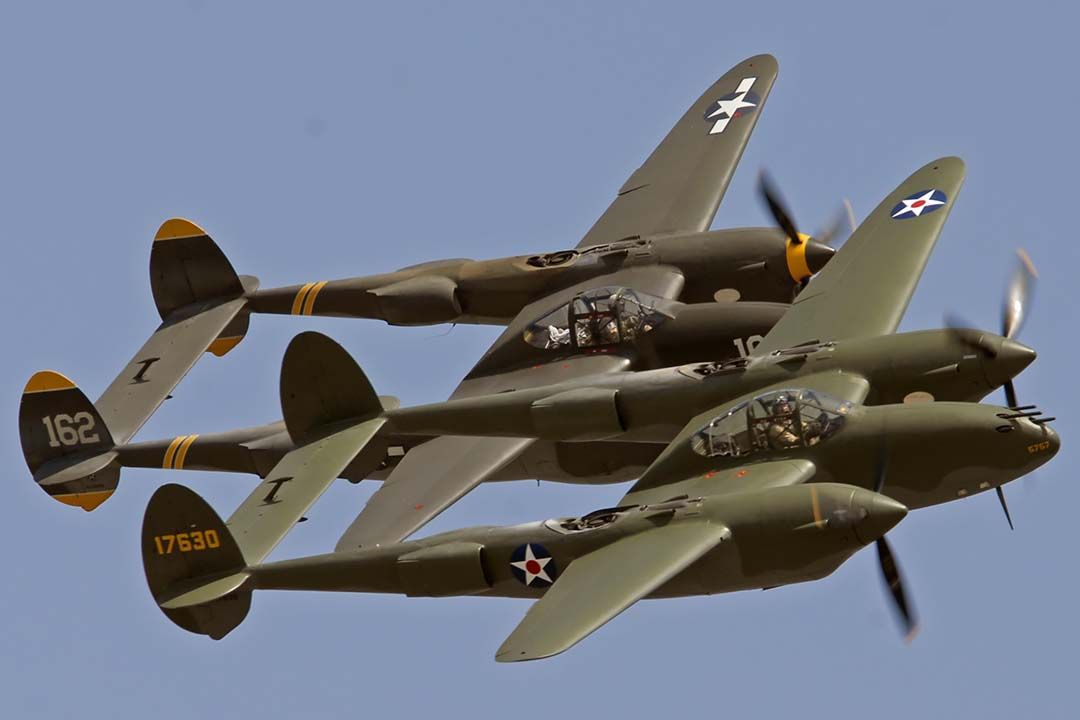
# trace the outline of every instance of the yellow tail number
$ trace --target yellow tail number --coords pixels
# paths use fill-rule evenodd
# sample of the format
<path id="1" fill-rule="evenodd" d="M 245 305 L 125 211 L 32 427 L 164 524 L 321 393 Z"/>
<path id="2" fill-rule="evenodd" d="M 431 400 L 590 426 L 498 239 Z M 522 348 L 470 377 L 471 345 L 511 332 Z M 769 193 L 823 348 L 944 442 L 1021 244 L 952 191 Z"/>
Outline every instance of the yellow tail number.
<path id="1" fill-rule="evenodd" d="M 204 531 L 197 530 L 188 532 L 158 535 L 154 536 L 155 549 L 158 555 L 164 555 L 176 552 L 196 552 L 220 547 L 220 538 L 218 532 L 212 528 Z"/>

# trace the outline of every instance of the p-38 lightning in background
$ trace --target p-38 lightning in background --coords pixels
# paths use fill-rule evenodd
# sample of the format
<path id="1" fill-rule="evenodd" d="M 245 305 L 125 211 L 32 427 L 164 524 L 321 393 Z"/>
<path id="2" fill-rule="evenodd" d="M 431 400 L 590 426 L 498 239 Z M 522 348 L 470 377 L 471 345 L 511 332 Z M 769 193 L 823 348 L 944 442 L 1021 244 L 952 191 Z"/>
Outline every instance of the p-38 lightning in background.
<path id="1" fill-rule="evenodd" d="M 502 323 L 509 326 L 450 397 L 459 399 L 548 385 L 591 376 L 672 366 L 687 362 L 744 358 L 784 313 L 795 292 L 831 258 L 834 249 L 799 232 L 766 177 L 761 190 L 779 227 L 708 231 L 775 78 L 778 66 L 773 56 L 759 55 L 740 63 L 707 89 L 620 190 L 616 199 L 574 250 L 485 261 L 447 260 L 374 276 L 262 290 L 254 278 L 238 275 L 215 242 L 193 223 L 179 218 L 165 222 L 153 243 L 150 262 L 151 289 L 163 323 L 96 403 L 101 424 L 118 447 L 128 442 L 205 350 L 223 356 L 244 337 L 251 312 L 378 318 L 404 325 L 444 322 Z M 466 488 L 490 479 L 524 476 L 571 482 L 610 482 L 630 479 L 654 458 L 656 450 L 629 444 L 593 449 L 517 438 L 405 436 L 390 444 L 378 472 L 406 488 L 424 480 L 445 488 L 452 479 Z M 73 462 L 99 430 L 85 414 L 69 422 L 62 412 L 51 438 L 62 445 L 63 462 L 30 463 L 36 479 L 55 499 L 90 510 L 110 496 L 118 468 Z M 280 424 L 239 441 L 255 453 L 242 469 L 265 475 L 285 434 Z M 194 436 L 185 436 L 158 463 L 169 468 L 192 467 Z M 458 495 L 423 502 L 434 513 Z M 836 236 L 841 223 L 838 219 L 824 235 Z"/>

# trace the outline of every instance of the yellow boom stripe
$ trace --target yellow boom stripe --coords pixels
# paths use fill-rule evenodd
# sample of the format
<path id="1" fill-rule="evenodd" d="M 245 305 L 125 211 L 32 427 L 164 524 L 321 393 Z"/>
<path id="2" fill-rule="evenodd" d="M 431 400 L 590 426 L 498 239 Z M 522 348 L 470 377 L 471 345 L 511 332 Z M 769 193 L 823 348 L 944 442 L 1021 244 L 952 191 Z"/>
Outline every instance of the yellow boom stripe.
<path id="1" fill-rule="evenodd" d="M 174 462 L 174 469 L 182 470 L 188 451 L 198 436 L 198 434 L 194 434 L 189 436 L 179 445 Z"/>
<path id="2" fill-rule="evenodd" d="M 172 441 L 169 445 L 165 453 L 163 463 L 162 465 L 163 469 L 171 469 L 173 458 L 179 446 L 188 436 L 183 435 L 175 438 Z"/>
<path id="3" fill-rule="evenodd" d="M 296 315 L 301 314 L 301 310 L 307 293 L 316 283 L 307 283 L 298 291 L 294 299 L 291 310 L 291 314 Z"/>
<path id="4" fill-rule="evenodd" d="M 312 287 L 308 294 L 304 303 L 302 314 L 307 315 L 312 315 L 314 303 L 317 296 L 327 283 L 327 281 L 320 281 Z"/>

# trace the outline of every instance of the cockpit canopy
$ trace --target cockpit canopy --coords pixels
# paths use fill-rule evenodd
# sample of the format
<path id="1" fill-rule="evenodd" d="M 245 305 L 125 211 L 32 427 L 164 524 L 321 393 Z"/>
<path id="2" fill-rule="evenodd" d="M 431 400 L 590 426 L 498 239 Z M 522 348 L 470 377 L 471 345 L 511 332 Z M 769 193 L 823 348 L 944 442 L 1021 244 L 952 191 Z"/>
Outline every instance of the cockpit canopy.
<path id="1" fill-rule="evenodd" d="M 529 344 L 544 349 L 587 348 L 635 342 L 637 338 L 649 332 L 673 316 L 664 310 L 675 304 L 662 298 L 623 287 L 605 287 L 590 290 L 575 296 L 571 301 L 533 323 L 525 330 L 524 337 Z"/>
<path id="2" fill-rule="evenodd" d="M 806 389 L 785 389 L 762 394 L 747 402 L 740 403 L 725 414 L 714 419 L 691 437 L 691 447 L 696 453 L 708 457 L 740 457 L 756 452 L 784 450 L 813 446 L 833 435 L 842 428 L 853 405 L 822 393 Z"/>

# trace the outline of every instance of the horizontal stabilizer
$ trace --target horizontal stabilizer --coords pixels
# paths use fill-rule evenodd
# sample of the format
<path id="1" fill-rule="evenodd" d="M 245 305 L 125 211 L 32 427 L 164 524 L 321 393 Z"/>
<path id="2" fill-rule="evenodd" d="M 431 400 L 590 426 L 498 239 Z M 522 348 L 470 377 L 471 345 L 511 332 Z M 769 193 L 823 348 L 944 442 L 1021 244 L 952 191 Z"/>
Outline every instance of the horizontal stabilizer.
<path id="1" fill-rule="evenodd" d="M 250 276 L 239 277 L 219 247 L 202 229 L 188 220 L 176 218 L 164 222 L 156 235 L 151 249 L 150 268 L 151 289 L 162 323 L 95 403 L 118 444 L 126 443 L 157 409 L 206 351 L 221 357 L 238 344 L 247 332 L 249 319 L 245 296 L 257 288 L 258 280 Z"/>
<path id="2" fill-rule="evenodd" d="M 227 524 L 241 549 L 247 565 L 252 566 L 263 560 L 340 474 L 376 437 L 385 420 L 377 417 L 345 428 L 293 450 L 285 455 L 228 520 Z M 384 456 L 382 448 L 371 455 L 372 470 Z"/>
<path id="3" fill-rule="evenodd" d="M 190 314 L 176 313 L 160 325 L 101 396 L 96 404 L 118 443 L 124 443 L 129 440 L 170 394 L 181 380 L 218 338 L 221 333 L 244 309 L 245 299 L 240 298 L 222 302 L 187 308 Z"/>
<path id="4" fill-rule="evenodd" d="M 532 606 L 525 617 L 495 654 L 498 662 L 514 662 L 544 658 L 563 652 L 612 619 L 638 600 L 650 594 L 730 536 L 730 530 L 724 526 L 705 522 L 684 521 L 633 534 L 574 560 L 541 599 Z"/>

